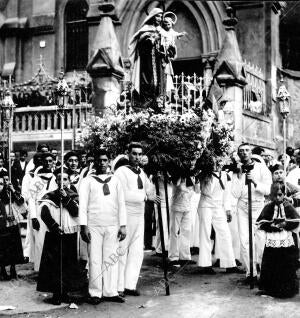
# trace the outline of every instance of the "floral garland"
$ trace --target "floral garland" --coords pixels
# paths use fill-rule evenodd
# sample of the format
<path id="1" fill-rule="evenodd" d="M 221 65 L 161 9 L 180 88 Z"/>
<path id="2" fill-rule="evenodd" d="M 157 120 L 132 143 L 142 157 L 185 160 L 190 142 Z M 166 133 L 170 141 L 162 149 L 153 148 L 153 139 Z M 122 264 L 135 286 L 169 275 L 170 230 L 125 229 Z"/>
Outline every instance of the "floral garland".
<path id="1" fill-rule="evenodd" d="M 108 149 L 113 157 L 124 152 L 128 144 L 133 141 L 140 142 L 144 145 L 144 153 L 149 157 L 151 161 L 157 164 L 159 169 L 163 168 L 169 163 L 175 163 L 177 167 L 183 168 L 192 160 L 201 156 L 202 152 L 206 149 L 216 158 L 218 162 L 226 162 L 232 150 L 232 143 L 233 139 L 231 129 L 225 124 L 218 123 L 212 110 L 202 110 L 196 114 L 192 111 L 186 113 L 182 115 L 172 113 L 154 114 L 146 110 L 140 112 L 127 114 L 123 112 L 111 110 L 102 117 L 96 117 L 85 123 L 79 141 L 88 151 L 92 151 L 101 147 Z"/>

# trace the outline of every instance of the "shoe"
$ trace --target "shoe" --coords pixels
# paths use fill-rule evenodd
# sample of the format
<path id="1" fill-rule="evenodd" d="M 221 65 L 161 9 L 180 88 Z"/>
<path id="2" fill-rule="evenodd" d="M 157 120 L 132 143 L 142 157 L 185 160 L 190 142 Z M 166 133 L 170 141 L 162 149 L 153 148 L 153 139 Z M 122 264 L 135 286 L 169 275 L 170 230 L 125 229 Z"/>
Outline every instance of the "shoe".
<path id="1" fill-rule="evenodd" d="M 215 263 L 214 262 L 213 267 L 221 268 L 220 267 L 220 259 L 217 259 Z"/>
<path id="2" fill-rule="evenodd" d="M 192 265 L 196 264 L 196 262 L 192 260 L 179 260 L 179 264 L 182 266 L 188 265 Z"/>
<path id="3" fill-rule="evenodd" d="M 255 295 L 258 296 L 269 296 L 266 291 L 262 290 L 259 290 L 258 293 L 257 291 Z"/>
<path id="4" fill-rule="evenodd" d="M 153 251 L 156 249 L 154 247 L 150 246 L 145 246 L 144 249 L 144 251 L 150 250 L 148 251 Z"/>
<path id="5" fill-rule="evenodd" d="M 64 303 L 68 304 L 72 303 L 72 299 L 66 294 L 63 294 L 61 297 L 61 301 Z"/>
<path id="6" fill-rule="evenodd" d="M 125 301 L 125 300 L 122 296 L 121 298 L 118 294 L 118 296 L 108 297 L 103 297 L 103 300 L 106 301 L 120 303 L 124 303 Z"/>
<path id="7" fill-rule="evenodd" d="M 98 297 L 94 297 L 90 296 L 87 298 L 87 303 L 91 304 L 92 305 L 97 305 L 101 303 L 102 301 L 102 299 Z"/>
<path id="8" fill-rule="evenodd" d="M 29 262 L 29 257 L 24 257 L 24 264 L 30 263 Z"/>
<path id="9" fill-rule="evenodd" d="M 0 274 L 0 280 L 2 281 L 6 281 L 10 280 L 10 277 L 7 273 L 5 267 L 1 269 Z"/>
<path id="10" fill-rule="evenodd" d="M 216 273 L 211 266 L 207 266 L 209 267 L 202 267 L 201 274 L 208 275 L 215 275 Z"/>
<path id="11" fill-rule="evenodd" d="M 171 266 L 176 266 L 180 264 L 180 261 L 178 260 L 172 260 L 174 261 L 169 261 L 168 265 Z"/>
<path id="12" fill-rule="evenodd" d="M 159 257 L 163 257 L 163 253 L 159 253 L 157 252 L 153 255 Z M 165 251 L 165 255 L 167 258 L 168 254 L 168 251 Z"/>
<path id="13" fill-rule="evenodd" d="M 236 266 L 242 266 L 242 263 L 237 259 L 235 259 Z"/>
<path id="14" fill-rule="evenodd" d="M 251 280 L 250 276 L 247 276 L 246 278 L 240 281 L 243 285 L 250 285 L 251 281 Z M 258 276 L 254 276 L 253 279 L 254 286 L 255 284 L 256 286 L 258 282 L 257 277 Z"/>
<path id="15" fill-rule="evenodd" d="M 46 303 L 58 306 L 59 304 L 60 306 L 62 302 L 61 297 L 62 296 L 54 294 L 51 298 L 47 298 L 43 301 Z"/>
<path id="16" fill-rule="evenodd" d="M 15 268 L 11 268 L 10 271 L 10 279 L 17 279 L 17 275 L 16 270 Z"/>
<path id="17" fill-rule="evenodd" d="M 124 293 L 125 295 L 136 296 L 140 296 L 140 292 L 139 291 L 135 289 L 136 290 L 126 289 L 125 288 Z"/>
<path id="18" fill-rule="evenodd" d="M 118 291 L 118 295 L 123 298 L 125 297 L 124 291 Z"/>
<path id="19" fill-rule="evenodd" d="M 237 267 L 232 267 L 230 268 L 226 268 L 226 273 L 229 274 L 235 273 L 240 274 L 244 274 L 245 272 L 244 270 L 240 269 Z"/>

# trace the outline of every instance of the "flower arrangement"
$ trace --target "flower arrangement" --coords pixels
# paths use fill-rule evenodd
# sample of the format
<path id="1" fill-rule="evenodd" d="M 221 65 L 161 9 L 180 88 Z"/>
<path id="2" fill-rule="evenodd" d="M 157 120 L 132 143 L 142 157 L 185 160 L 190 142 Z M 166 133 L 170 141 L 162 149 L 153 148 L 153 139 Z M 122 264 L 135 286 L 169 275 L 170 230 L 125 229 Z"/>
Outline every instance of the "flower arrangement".
<path id="1" fill-rule="evenodd" d="M 153 114 L 151 111 L 145 110 L 139 112 L 127 114 L 119 111 L 111 110 L 102 117 L 96 117 L 85 123 L 81 136 L 79 141 L 84 144 L 88 151 L 92 151 L 101 147 L 108 149 L 114 157 L 124 152 L 128 144 L 133 141 L 141 142 L 144 147 L 144 152 L 159 170 L 169 163 L 173 163 L 179 168 L 183 168 L 192 160 L 200 157 L 204 149 L 208 149 L 213 156 L 217 157 L 219 161 L 226 161 L 231 151 L 233 138 L 230 128 L 223 124 L 218 123 L 212 110 L 203 110 L 196 112 L 191 111 L 181 115 L 171 113 Z"/>

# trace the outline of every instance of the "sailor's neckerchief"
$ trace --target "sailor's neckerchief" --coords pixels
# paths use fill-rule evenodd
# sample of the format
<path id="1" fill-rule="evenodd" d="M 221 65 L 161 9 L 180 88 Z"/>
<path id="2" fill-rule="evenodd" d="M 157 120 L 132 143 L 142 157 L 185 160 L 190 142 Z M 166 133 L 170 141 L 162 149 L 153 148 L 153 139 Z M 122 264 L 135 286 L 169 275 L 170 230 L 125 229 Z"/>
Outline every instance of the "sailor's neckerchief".
<path id="1" fill-rule="evenodd" d="M 212 175 L 216 178 L 217 178 L 222 189 L 223 190 L 225 190 L 225 188 L 224 184 L 222 180 L 222 173 L 220 170 L 219 175 L 215 172 L 212 172 Z"/>
<path id="2" fill-rule="evenodd" d="M 138 167 L 136 168 L 129 165 L 125 166 L 132 171 L 134 173 L 138 175 L 137 178 L 137 183 L 138 189 L 143 189 L 143 184 L 142 180 L 140 176 L 140 174 L 142 170 Z"/>
<path id="3" fill-rule="evenodd" d="M 91 175 L 96 181 L 102 184 L 103 184 L 103 192 L 105 196 L 110 194 L 110 191 L 108 183 L 109 183 L 112 177 L 112 175 L 108 176 L 105 180 L 102 180 L 99 176 L 92 174 L 94 175 Z"/>

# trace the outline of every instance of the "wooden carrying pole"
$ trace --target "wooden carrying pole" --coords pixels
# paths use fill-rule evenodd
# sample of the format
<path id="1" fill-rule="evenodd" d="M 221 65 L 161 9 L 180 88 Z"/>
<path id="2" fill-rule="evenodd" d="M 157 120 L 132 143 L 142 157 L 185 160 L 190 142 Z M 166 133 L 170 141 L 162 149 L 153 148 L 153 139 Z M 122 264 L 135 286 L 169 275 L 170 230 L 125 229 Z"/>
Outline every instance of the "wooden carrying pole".
<path id="1" fill-rule="evenodd" d="M 170 291 L 168 277 L 168 266 L 166 254 L 165 243 L 164 236 L 163 225 L 161 209 L 161 205 L 159 202 L 157 205 L 158 214 L 158 218 L 160 235 L 162 252 L 163 265 L 164 275 L 164 279 L 166 295 L 168 296 L 170 295 Z M 158 177 L 156 177 L 155 180 L 156 195 L 160 196 L 159 188 Z"/>
<path id="2" fill-rule="evenodd" d="M 249 234 L 249 259 L 250 265 L 249 263 L 250 271 L 250 289 L 253 289 L 254 287 L 253 268 L 253 244 L 252 217 L 252 195 L 251 184 L 251 180 L 248 180 L 246 176 L 246 183 L 248 187 L 248 214 Z"/>
<path id="3" fill-rule="evenodd" d="M 169 205 L 168 188 L 168 175 L 166 171 L 165 170 L 163 175 L 164 181 L 165 198 L 166 206 L 167 218 L 168 234 L 170 230 L 170 214 Z"/>
<path id="4" fill-rule="evenodd" d="M 64 134 L 63 136 L 64 128 L 64 109 L 61 109 L 61 156 L 61 183 L 60 188 L 62 191 L 63 187 L 63 180 L 64 156 Z M 63 292 L 63 273 L 62 248 L 63 246 L 62 237 L 60 234 L 60 289 L 61 295 Z M 62 230 L 63 228 L 63 212 L 62 197 L 60 200 L 60 226 Z"/>
<path id="5" fill-rule="evenodd" d="M 7 126 L 8 135 L 8 139 L 7 137 L 8 143 L 8 167 L 9 181 L 11 184 L 12 180 L 12 174 L 11 172 L 12 168 L 10 155 L 12 150 L 11 148 L 12 144 L 11 145 L 12 129 L 13 118 L 12 116 L 8 122 L 7 121 L 8 127 Z M 11 192 L 9 189 L 9 215 L 10 217 L 13 215 L 12 212 L 12 205 Z"/>
<path id="6" fill-rule="evenodd" d="M 63 77 L 63 75 L 58 84 L 58 110 L 60 115 L 61 141 L 61 167 L 60 190 L 63 190 L 63 181 L 64 161 L 64 136 L 65 114 L 65 105 L 67 101 L 68 95 L 68 87 Z M 62 256 L 63 249 L 63 244 L 62 235 L 60 235 L 60 288 L 61 295 L 63 292 L 63 259 L 62 261 L 63 255 Z M 60 228 L 63 229 L 63 211 L 62 198 L 60 198 Z"/>

